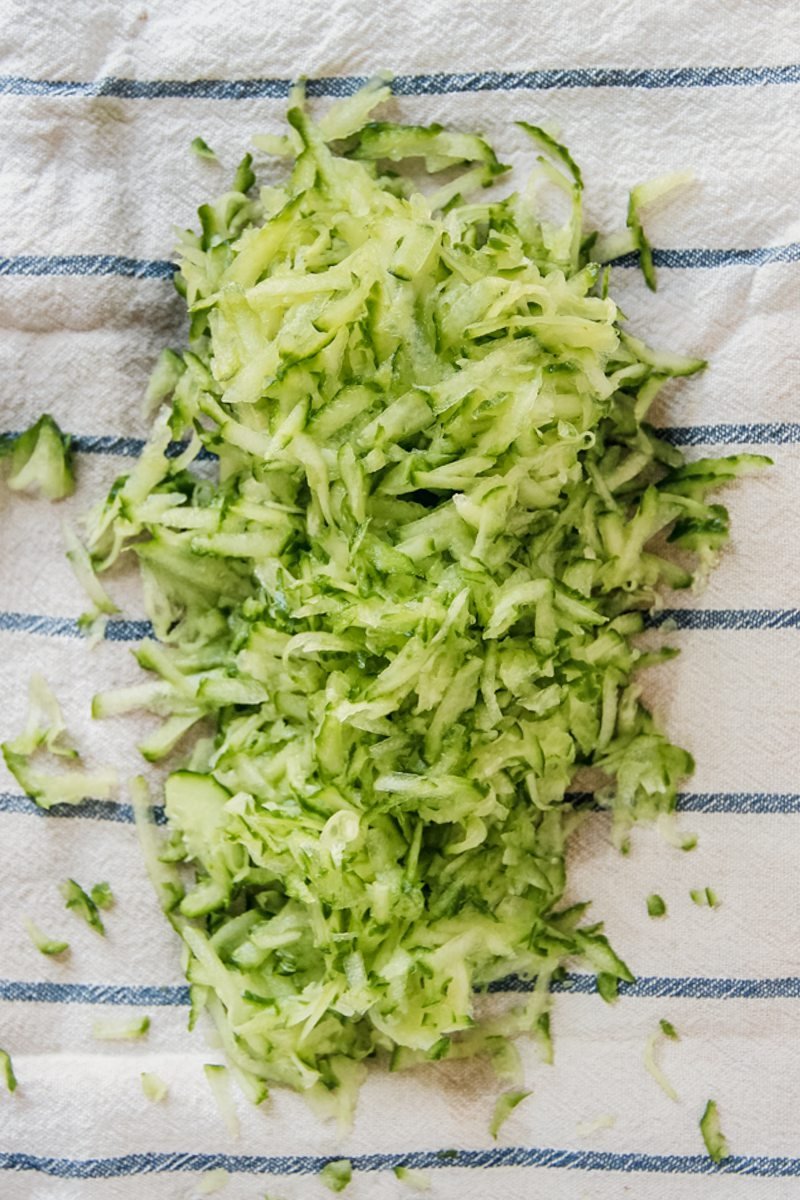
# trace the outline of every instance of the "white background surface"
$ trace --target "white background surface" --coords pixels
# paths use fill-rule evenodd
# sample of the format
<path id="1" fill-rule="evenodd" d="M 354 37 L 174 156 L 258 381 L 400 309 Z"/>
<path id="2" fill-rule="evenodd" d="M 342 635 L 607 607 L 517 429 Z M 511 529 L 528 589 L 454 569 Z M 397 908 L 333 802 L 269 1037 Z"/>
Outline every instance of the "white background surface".
<path id="1" fill-rule="evenodd" d="M 407 2 L 117 4 L 0 2 L 0 74 L 28 79 L 228 79 L 365 74 L 383 67 L 404 74 L 592 68 L 759 67 L 800 61 L 800 9 L 790 0 L 754 3 L 477 3 Z M 800 1194 L 800 1178 L 690 1174 L 685 1157 L 703 1154 L 697 1123 L 707 1097 L 716 1097 L 735 1159 L 800 1159 L 800 998 L 623 998 L 612 1010 L 595 996 L 559 995 L 555 1002 L 556 1063 L 546 1068 L 524 1050 L 532 1094 L 502 1129 L 500 1148 L 673 1156 L 676 1173 L 526 1166 L 431 1170 L 432 1196 L 446 1200 L 618 1200 L 775 1200 Z M 182 1007 L 149 1007 L 153 1028 L 145 1043 L 109 1048 L 91 1039 L 93 1019 L 135 1011 L 103 1005 L 0 1000 L 0 1043 L 13 1053 L 21 1087 L 13 1098 L 0 1093 L 0 1164 L 20 1165 L 5 1154 L 78 1161 L 141 1154 L 125 1178 L 77 1180 L 30 1171 L 0 1172 L 2 1200 L 182 1200 L 196 1194 L 197 1170 L 143 1175 L 150 1154 L 253 1156 L 358 1155 L 491 1147 L 487 1126 L 497 1086 L 482 1066 L 442 1066 L 400 1078 L 372 1072 L 352 1134 L 343 1145 L 291 1095 L 280 1093 L 260 1112 L 240 1100 L 241 1138 L 229 1139 L 202 1078 L 202 1062 L 222 1060 L 200 1032 L 187 1034 Z M 522 184 L 524 151 L 512 120 L 524 118 L 559 131 L 584 169 L 589 217 L 608 228 L 621 224 L 628 186 L 666 170 L 694 167 L 698 183 L 650 223 L 658 247 L 728 249 L 800 242 L 800 83 L 752 86 L 530 88 L 402 97 L 392 102 L 392 116 L 483 128 Z M 196 206 L 220 188 L 255 132 L 278 130 L 283 101 L 23 95 L 14 83 L 0 98 L 2 256 L 110 254 L 157 261 L 171 257 L 173 224 L 190 224 Z M 613 943 L 640 977 L 670 979 L 690 994 L 697 977 L 800 980 L 797 891 L 800 814 L 727 812 L 683 817 L 700 838 L 697 852 L 682 855 L 643 830 L 625 861 L 609 847 L 603 818 L 591 818 L 575 843 L 570 890 L 606 919 Z M 0 808 L 0 981 L 180 985 L 177 945 L 151 897 L 129 823 L 38 816 Z M 0 286 L 2 429 L 20 429 L 46 409 L 74 434 L 143 437 L 139 396 L 158 348 L 181 337 L 180 304 L 167 281 L 154 279 L 10 276 Z M 618 269 L 613 288 L 635 330 L 662 346 L 711 358 L 707 374 L 669 389 L 654 418 L 662 425 L 777 422 L 798 423 L 798 253 L 790 263 L 660 271 L 660 293 L 649 295 L 638 272 Z M 799 794 L 797 689 L 800 631 L 796 628 L 682 631 L 671 636 L 683 655 L 648 676 L 648 695 L 671 733 L 698 761 L 692 792 Z M 0 733 L 20 726 L 29 671 L 43 668 L 90 760 L 138 772 L 132 721 L 91 726 L 87 703 L 92 692 L 137 678 L 129 644 L 102 644 L 90 655 L 79 640 L 13 631 L 2 612 L 77 617 L 85 605 L 61 553 L 58 516 L 78 514 L 126 465 L 118 456 L 80 455 L 78 494 L 57 512 L 45 505 L 0 494 Z M 798 445 L 764 446 L 776 469 L 728 494 L 734 542 L 705 596 L 670 597 L 671 607 L 785 611 L 798 607 Z M 104 942 L 63 910 L 56 883 L 70 874 L 85 883 L 108 877 L 119 899 Z M 238 1170 L 220 1195 L 227 1198 L 328 1196 L 312 1174 L 275 1177 Z M 642 1068 L 643 1043 L 664 1016 L 683 1034 L 661 1057 L 682 1103 L 670 1103 Z M 73 943 L 68 963 L 47 961 L 30 946 L 20 924 L 26 915 Z M 356 1200 L 411 1195 L 386 1171 L 357 1172 L 346 1195 Z M 170 1100 L 155 1108 L 140 1094 L 139 1071 L 156 1068 L 170 1084 Z M 221 152 L 224 174 L 187 153 L 197 133 Z M 709 884 L 722 896 L 718 913 L 692 906 L 687 890 Z M 671 915 L 662 923 L 647 920 L 644 898 L 653 890 L 666 897 Z M 617 1116 L 615 1127 L 581 1139 L 575 1125 L 607 1112 Z M 115 592 L 138 617 L 133 580 L 121 579 Z M 19 787 L 4 776 L 5 808 Z"/>

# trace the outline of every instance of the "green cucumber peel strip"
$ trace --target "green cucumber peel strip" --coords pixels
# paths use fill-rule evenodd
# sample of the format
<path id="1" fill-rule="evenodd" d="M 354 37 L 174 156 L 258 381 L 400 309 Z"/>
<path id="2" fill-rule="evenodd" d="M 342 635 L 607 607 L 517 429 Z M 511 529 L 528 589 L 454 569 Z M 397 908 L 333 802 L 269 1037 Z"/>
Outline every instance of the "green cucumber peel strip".
<path id="1" fill-rule="evenodd" d="M 218 164 L 219 162 L 217 155 L 208 145 L 202 137 L 198 136 L 191 141 L 190 148 L 197 157 L 204 160 Z"/>
<path id="2" fill-rule="evenodd" d="M 32 920 L 26 919 L 24 923 L 26 931 L 32 943 L 39 952 L 46 956 L 56 957 L 66 954 L 70 947 L 67 941 L 54 939 L 45 934 Z"/>
<path id="3" fill-rule="evenodd" d="M 0 1078 L 2 1078 L 5 1088 L 9 1093 L 13 1093 L 18 1087 L 18 1082 L 15 1074 L 11 1057 L 9 1053 L 4 1049 L 0 1048 Z"/>
<path id="4" fill-rule="evenodd" d="M 340 1159 L 329 1162 L 323 1166 L 319 1173 L 320 1182 L 333 1193 L 340 1193 L 348 1186 L 352 1178 L 352 1165 L 349 1159 Z"/>
<path id="5" fill-rule="evenodd" d="M 517 1106 L 532 1094 L 530 1090 L 513 1089 L 503 1093 L 497 1098 L 490 1123 L 489 1128 L 490 1135 L 496 1140 L 502 1126 Z"/>
<path id="6" fill-rule="evenodd" d="M 65 903 L 65 907 L 79 916 L 93 929 L 98 933 L 104 936 L 106 931 L 96 903 L 93 897 L 85 891 L 75 880 L 70 878 L 64 881 L 59 888 Z"/>
<path id="7" fill-rule="evenodd" d="M 729 1157 L 730 1153 L 727 1141 L 722 1131 L 716 1101 L 709 1099 L 699 1123 L 702 1137 L 709 1157 L 716 1163 L 722 1162 L 725 1158 Z"/>
<path id="8" fill-rule="evenodd" d="M 400 1165 L 393 1168 L 393 1172 L 396 1178 L 402 1182 L 410 1189 L 417 1192 L 428 1192 L 431 1188 L 431 1181 L 428 1173 Z"/>
<path id="9" fill-rule="evenodd" d="M 144 1016 L 125 1020 L 105 1019 L 99 1019 L 94 1022 L 92 1028 L 93 1037 L 97 1040 L 120 1041 L 131 1041 L 143 1039 L 150 1029 L 151 1021 L 148 1016 Z"/>
<path id="10" fill-rule="evenodd" d="M 90 896 L 95 905 L 98 909 L 107 910 L 113 907 L 115 903 L 115 897 L 107 880 L 93 885 L 90 891 Z"/>
<path id="11" fill-rule="evenodd" d="M 72 494 L 75 488 L 71 437 L 63 433 L 55 420 L 48 414 L 43 414 L 33 426 L 17 436 L 5 435 L 0 441 L 0 457 L 10 457 L 10 469 L 5 482 L 10 489 L 54 501 L 62 499 Z"/>
<path id="12" fill-rule="evenodd" d="M 73 770 L 61 773 L 44 772 L 38 769 L 37 763 L 42 755 L 52 755 L 78 761 L 80 756 L 68 737 L 59 703 L 42 676 L 37 673 L 30 678 L 28 712 L 25 728 L 21 734 L 0 746 L 5 763 L 27 795 L 43 809 L 49 809 L 55 804 L 77 804 L 87 797 L 107 799 L 114 794 L 117 784 L 117 773 L 111 769 L 88 771 Z"/>

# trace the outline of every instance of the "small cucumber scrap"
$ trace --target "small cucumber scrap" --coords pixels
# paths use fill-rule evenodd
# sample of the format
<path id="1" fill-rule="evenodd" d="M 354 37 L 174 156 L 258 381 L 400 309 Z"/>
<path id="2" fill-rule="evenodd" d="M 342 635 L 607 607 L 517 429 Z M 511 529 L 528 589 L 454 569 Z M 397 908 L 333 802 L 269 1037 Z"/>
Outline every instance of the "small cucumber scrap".
<path id="1" fill-rule="evenodd" d="M 32 427 L 17 435 L 7 435 L 0 440 L 0 456 L 8 456 L 10 460 L 10 469 L 6 479 L 7 486 L 12 490 L 52 500 L 59 500 L 72 494 L 75 487 L 70 436 L 64 434 L 54 419 L 49 414 L 43 414 Z"/>

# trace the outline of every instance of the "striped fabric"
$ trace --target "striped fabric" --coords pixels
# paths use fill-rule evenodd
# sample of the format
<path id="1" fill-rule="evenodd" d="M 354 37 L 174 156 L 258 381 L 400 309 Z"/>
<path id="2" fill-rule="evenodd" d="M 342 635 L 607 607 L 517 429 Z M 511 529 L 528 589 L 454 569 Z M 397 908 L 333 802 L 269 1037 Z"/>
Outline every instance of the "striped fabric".
<path id="1" fill-rule="evenodd" d="M 353 1131 L 343 1141 L 292 1095 L 277 1094 L 263 1112 L 239 1101 L 240 1141 L 227 1135 L 203 1078 L 202 1063 L 222 1061 L 219 1049 L 186 1028 L 188 996 L 176 946 L 145 881 L 127 796 L 40 811 L 5 773 L 0 780 L 0 1045 L 13 1055 L 20 1090 L 0 1097 L 0 1198 L 6 1200 L 175 1200 L 193 1195 L 203 1173 L 222 1167 L 230 1173 L 224 1197 L 311 1200 L 327 1195 L 316 1174 L 331 1157 L 353 1159 L 352 1200 L 406 1195 L 392 1168 L 424 1169 L 441 1200 L 730 1200 L 777 1200 L 800 1194 L 800 960 L 796 915 L 800 822 L 797 678 L 800 671 L 798 319 L 800 315 L 800 9 L 790 0 L 655 4 L 446 3 L 442 0 L 169 4 L 49 6 L 0 0 L 0 204 L 4 231 L 0 254 L 0 431 L 20 431 L 45 409 L 73 434 L 80 480 L 77 496 L 59 507 L 6 497 L 0 526 L 0 698 L 3 736 L 24 720 L 26 679 L 37 668 L 52 682 L 89 764 L 117 766 L 123 778 L 143 769 L 135 747 L 144 720 L 90 721 L 88 696 L 141 678 L 129 651 L 148 630 L 133 575 L 124 571 L 111 585 L 123 611 L 90 653 L 77 624 L 85 603 L 63 557 L 59 517 L 74 519 L 143 449 L 140 397 L 157 349 L 182 338 L 180 306 L 170 285 L 172 226 L 190 224 L 197 205 L 221 188 L 253 132 L 276 131 L 291 78 L 307 73 L 312 97 L 347 96 L 378 68 L 396 70 L 394 116 L 482 128 L 524 178 L 525 151 L 511 124 L 520 116 L 560 131 L 585 171 L 590 219 L 610 230 L 620 225 L 629 185 L 668 170 L 693 166 L 699 182 L 652 219 L 661 289 L 649 296 L 631 257 L 617 263 L 613 289 L 636 332 L 659 346 L 710 358 L 711 370 L 668 389 L 653 418 L 667 438 L 693 456 L 758 447 L 776 460 L 773 471 L 728 493 L 735 541 L 703 595 L 670 595 L 643 638 L 680 647 L 682 656 L 648 673 L 645 692 L 674 738 L 694 753 L 698 770 L 679 800 L 683 827 L 699 834 L 697 850 L 682 854 L 643 829 L 624 860 L 609 846 L 606 817 L 591 810 L 574 846 L 571 897 L 588 899 L 637 977 L 612 1008 L 601 1003 L 592 977 L 570 973 L 554 996 L 555 1066 L 541 1066 L 532 1047 L 522 1048 L 532 1097 L 515 1111 L 494 1143 L 487 1130 L 497 1085 L 482 1064 L 443 1064 L 403 1076 L 372 1070 Z M 86 885 L 108 878 L 118 899 L 104 941 L 63 910 L 57 884 L 70 875 Z M 149 1039 L 120 1047 L 92 1041 L 92 1021 L 107 1014 L 152 1015 Z M 682 1034 L 660 1054 L 681 1103 L 668 1100 L 643 1068 L 644 1043 L 664 1017 Z M 733 1157 L 716 1167 L 704 1153 L 697 1122 L 710 1097 L 716 1098 Z M 68 961 L 45 960 L 26 939 L 24 917 L 72 943 Z M 485 1012 L 507 1007 L 529 985 L 509 977 L 477 1001 Z M 170 1085 L 169 1099 L 156 1108 L 140 1092 L 142 1070 L 157 1070 Z M 187 153 L 199 133 L 221 154 L 225 172 Z M 696 908 L 688 891 L 709 885 L 719 893 L 719 911 Z M 668 901 L 668 919 L 648 920 L 644 900 L 655 891 Z M 615 1116 L 614 1128 L 579 1129 L 605 1113 Z"/>

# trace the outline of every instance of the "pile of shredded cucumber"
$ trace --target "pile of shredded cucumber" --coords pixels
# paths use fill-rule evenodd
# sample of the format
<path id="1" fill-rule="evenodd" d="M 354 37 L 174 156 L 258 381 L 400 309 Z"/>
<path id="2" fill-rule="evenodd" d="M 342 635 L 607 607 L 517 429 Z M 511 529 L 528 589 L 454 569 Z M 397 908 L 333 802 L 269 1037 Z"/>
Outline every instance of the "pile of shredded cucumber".
<path id="1" fill-rule="evenodd" d="M 259 148 L 287 159 L 286 182 L 259 188 L 248 154 L 230 191 L 200 210 L 201 231 L 182 236 L 177 282 L 191 321 L 187 350 L 164 352 L 149 391 L 154 430 L 144 454 L 88 519 L 87 549 L 96 572 L 135 555 L 155 636 L 136 651 L 149 681 L 95 698 L 98 717 L 144 708 L 164 719 L 141 746 L 148 760 L 184 761 L 164 785 L 170 842 L 159 845 L 141 780 L 134 787 L 150 871 L 183 945 L 194 1013 L 210 1011 L 241 1085 L 258 1102 L 273 1082 L 290 1085 L 342 1113 L 349 1109 L 366 1060 L 384 1051 L 393 1067 L 487 1052 L 509 1080 L 517 1074 L 508 1038 L 526 1030 L 548 1043 L 548 987 L 569 960 L 595 973 L 606 998 L 631 974 L 581 905 L 563 908 L 566 845 L 582 814 L 570 791 L 581 767 L 599 772 L 595 803 L 611 811 L 621 844 L 633 821 L 671 815 L 692 759 L 661 732 L 640 698 L 639 669 L 670 652 L 643 653 L 635 642 L 663 587 L 685 588 L 712 566 L 728 535 L 727 513 L 708 494 L 764 460 L 744 455 L 688 463 L 647 424 L 648 409 L 667 379 L 701 370 L 703 362 L 653 351 L 627 332 L 582 224 L 582 176 L 567 151 L 539 127 L 520 126 L 538 158 L 525 192 L 494 200 L 481 191 L 505 171 L 484 139 L 469 133 L 369 121 L 390 90 L 379 80 L 312 121 L 299 88 L 292 93 L 286 136 L 255 139 Z M 477 1019 L 475 993 L 511 974 L 536 982 L 523 1003 L 492 1018 Z M 613 246 L 648 251 L 635 195 L 626 235 Z M 563 224 L 538 215 L 553 193 L 566 209 Z"/>

